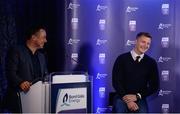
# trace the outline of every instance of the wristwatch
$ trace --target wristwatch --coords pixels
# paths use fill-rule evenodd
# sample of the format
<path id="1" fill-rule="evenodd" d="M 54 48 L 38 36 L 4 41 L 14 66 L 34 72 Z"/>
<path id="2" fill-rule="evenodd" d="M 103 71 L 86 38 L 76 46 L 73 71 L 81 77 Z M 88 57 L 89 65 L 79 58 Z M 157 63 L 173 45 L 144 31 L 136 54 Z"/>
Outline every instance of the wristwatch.
<path id="1" fill-rule="evenodd" d="M 140 100 L 141 98 L 141 97 L 140 93 L 137 93 L 136 96 L 137 100 Z"/>

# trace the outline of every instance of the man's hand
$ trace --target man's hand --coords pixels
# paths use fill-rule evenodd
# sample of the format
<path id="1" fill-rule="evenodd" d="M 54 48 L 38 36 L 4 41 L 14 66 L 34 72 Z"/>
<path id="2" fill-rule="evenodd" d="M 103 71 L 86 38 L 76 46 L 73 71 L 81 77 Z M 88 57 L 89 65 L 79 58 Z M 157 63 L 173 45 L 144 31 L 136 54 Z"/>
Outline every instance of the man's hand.
<path id="1" fill-rule="evenodd" d="M 20 88 L 25 92 L 26 92 L 31 88 L 29 87 L 33 84 L 27 81 L 25 81 L 20 84 Z"/>
<path id="2" fill-rule="evenodd" d="M 137 100 L 137 99 L 136 95 L 132 94 L 128 94 L 128 95 L 123 96 L 123 101 L 127 103 L 132 102 L 138 101 Z"/>
<path id="3" fill-rule="evenodd" d="M 138 105 L 134 102 L 129 102 L 128 101 L 127 106 L 130 111 L 137 111 L 139 109 Z"/>

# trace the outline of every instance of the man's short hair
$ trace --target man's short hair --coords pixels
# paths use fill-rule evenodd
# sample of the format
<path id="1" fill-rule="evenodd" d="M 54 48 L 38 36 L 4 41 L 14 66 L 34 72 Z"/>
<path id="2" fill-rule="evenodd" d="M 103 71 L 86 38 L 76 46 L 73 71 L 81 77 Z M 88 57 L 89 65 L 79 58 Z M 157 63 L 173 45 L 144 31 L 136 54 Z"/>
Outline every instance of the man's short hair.
<path id="1" fill-rule="evenodd" d="M 27 27 L 25 35 L 25 39 L 28 40 L 30 39 L 32 35 L 37 33 L 40 29 L 44 29 L 45 31 L 45 26 L 44 26 L 40 24 L 35 24 L 37 25 L 33 24 L 35 25 L 29 25 L 31 26 Z"/>
<path id="2" fill-rule="evenodd" d="M 136 35 L 136 39 L 137 39 L 142 36 L 148 37 L 148 38 L 152 39 L 152 35 L 151 37 L 150 33 L 146 32 L 140 32 Z"/>

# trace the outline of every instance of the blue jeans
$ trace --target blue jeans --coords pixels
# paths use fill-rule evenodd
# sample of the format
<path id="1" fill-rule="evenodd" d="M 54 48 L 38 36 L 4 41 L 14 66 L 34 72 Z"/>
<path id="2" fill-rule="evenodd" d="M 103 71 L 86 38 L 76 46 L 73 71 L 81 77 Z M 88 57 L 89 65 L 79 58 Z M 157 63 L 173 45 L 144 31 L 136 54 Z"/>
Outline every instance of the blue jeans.
<path id="1" fill-rule="evenodd" d="M 114 97 L 113 106 L 113 112 L 116 113 L 126 113 L 130 112 L 131 113 L 132 112 L 133 113 L 132 111 L 129 110 L 126 103 L 117 95 Z M 148 108 L 147 104 L 146 99 L 141 99 L 136 102 L 139 107 L 140 108 L 136 111 L 134 113 L 143 113 L 147 113 L 148 112 Z"/>

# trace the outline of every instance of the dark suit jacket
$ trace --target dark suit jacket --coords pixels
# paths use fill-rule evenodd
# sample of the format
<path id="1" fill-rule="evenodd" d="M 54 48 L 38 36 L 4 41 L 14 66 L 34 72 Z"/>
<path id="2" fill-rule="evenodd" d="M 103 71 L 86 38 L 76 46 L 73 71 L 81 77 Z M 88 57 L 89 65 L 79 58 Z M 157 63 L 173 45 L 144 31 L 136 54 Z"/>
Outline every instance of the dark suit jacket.
<path id="1" fill-rule="evenodd" d="M 33 77 L 33 67 L 31 59 L 31 56 L 27 47 L 25 46 L 18 46 L 11 48 L 7 56 L 6 67 L 6 74 L 8 82 L 7 99 L 8 100 L 15 100 L 16 102 L 17 96 L 17 92 L 20 91 L 19 85 L 24 81 L 28 81 L 31 82 L 34 80 Z M 47 72 L 47 68 L 45 59 L 44 55 L 40 52 L 37 52 L 40 64 L 41 72 L 41 77 L 43 77 Z M 10 110 L 14 110 L 13 107 L 17 105 L 15 102 L 13 105 L 11 101 L 8 105 L 12 105 L 6 107 L 10 107 Z M 15 109 L 15 112 L 19 111 Z M 6 102 L 8 102 L 7 100 Z"/>
<path id="2" fill-rule="evenodd" d="M 6 69 L 6 74 L 8 81 L 9 85 L 13 86 L 11 87 L 15 87 L 19 86 L 20 83 L 24 81 L 33 81 L 32 76 L 33 78 L 33 67 L 30 54 L 29 55 L 29 50 L 24 46 L 18 46 L 10 50 L 7 60 Z M 41 68 L 41 77 L 42 77 L 47 73 L 47 69 L 44 55 L 40 52 L 37 52 Z"/>

